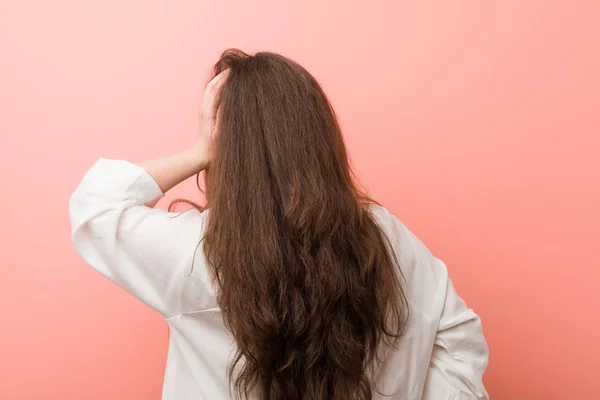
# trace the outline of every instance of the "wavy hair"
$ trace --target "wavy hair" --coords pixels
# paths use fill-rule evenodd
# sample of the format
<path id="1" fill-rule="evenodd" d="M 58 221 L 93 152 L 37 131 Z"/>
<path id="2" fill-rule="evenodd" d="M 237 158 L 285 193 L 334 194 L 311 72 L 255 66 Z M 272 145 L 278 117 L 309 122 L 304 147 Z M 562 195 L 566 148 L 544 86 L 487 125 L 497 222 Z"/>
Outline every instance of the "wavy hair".
<path id="1" fill-rule="evenodd" d="M 370 213 L 368 205 L 374 203 L 358 187 L 352 174 L 343 138 L 334 111 L 317 81 L 300 65 L 278 54 L 263 52 L 251 56 L 235 49 L 225 51 L 213 69 L 215 75 L 229 68 L 229 75 L 220 92 L 218 103 L 218 132 L 215 139 L 215 153 L 206 177 L 206 193 L 209 210 L 203 245 L 208 264 L 217 284 L 217 297 L 226 327 L 234 337 L 237 350 L 228 369 L 229 379 L 236 398 L 254 397 L 263 400 L 366 400 L 372 398 L 374 388 L 367 369 L 379 360 L 377 350 L 381 341 L 393 345 L 400 336 L 406 323 L 408 310 L 399 267 L 389 242 Z"/>

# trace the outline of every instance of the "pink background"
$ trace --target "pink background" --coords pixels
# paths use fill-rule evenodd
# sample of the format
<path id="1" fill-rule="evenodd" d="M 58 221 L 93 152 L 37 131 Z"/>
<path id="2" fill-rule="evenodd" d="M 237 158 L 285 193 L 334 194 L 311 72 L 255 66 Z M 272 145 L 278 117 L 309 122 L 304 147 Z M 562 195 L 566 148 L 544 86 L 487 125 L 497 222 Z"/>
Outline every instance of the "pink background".
<path id="1" fill-rule="evenodd" d="M 356 169 L 373 195 L 405 221 L 448 266 L 460 293 L 481 316 L 492 353 L 486 381 L 492 399 L 592 399 L 600 390 L 598 375 L 600 312 L 600 164 L 600 109 L 600 1 L 490 1 L 486 2 L 350 1 L 116 0 L 0 0 L 0 123 L 1 143 L 0 304 L 0 399 L 160 399 L 168 331 L 160 317 L 85 266 L 70 245 L 67 200 L 85 170 L 100 156 L 141 160 L 181 149 L 194 139 L 200 93 L 209 67 L 225 47 L 282 52 L 304 64 L 323 84 L 339 114 Z M 198 198 L 190 183 L 174 193 Z"/>

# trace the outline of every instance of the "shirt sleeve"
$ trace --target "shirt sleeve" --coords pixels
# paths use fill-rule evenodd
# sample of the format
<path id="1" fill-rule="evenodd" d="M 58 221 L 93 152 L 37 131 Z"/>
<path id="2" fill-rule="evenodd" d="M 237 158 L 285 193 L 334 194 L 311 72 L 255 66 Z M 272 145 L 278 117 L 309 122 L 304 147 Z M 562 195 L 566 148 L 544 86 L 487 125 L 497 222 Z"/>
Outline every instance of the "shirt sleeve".
<path id="1" fill-rule="evenodd" d="M 423 395 L 424 400 L 452 400 L 489 399 L 482 380 L 485 371 L 487 367 L 489 354 L 487 344 L 483 334 L 481 321 L 474 311 L 468 307 L 455 291 L 452 281 L 448 278 L 447 283 L 445 301 L 436 336 Z"/>
<path id="2" fill-rule="evenodd" d="M 73 242 L 77 251 L 87 263 L 106 277 L 166 317 L 179 313 L 181 292 L 180 288 L 192 265 L 194 254 L 199 244 L 203 225 L 202 213 L 193 210 L 180 214 L 152 208 L 163 195 L 159 186 L 143 168 L 129 162 L 102 158 L 96 162 L 86 174 L 70 198 L 70 214 Z"/>
<path id="3" fill-rule="evenodd" d="M 456 292 L 444 262 L 436 258 L 416 235 L 385 208 L 375 207 L 382 216 L 382 225 L 394 248 L 406 283 L 407 296 L 412 313 L 426 315 L 432 325 L 415 327 L 414 336 L 421 334 L 429 340 L 428 345 L 422 350 L 428 352 L 423 358 L 429 365 L 423 365 L 424 382 L 421 381 L 422 394 L 420 398 L 424 400 L 469 400 L 489 398 L 483 384 L 482 378 L 488 364 L 488 348 L 482 330 L 480 318 L 469 308 Z"/>

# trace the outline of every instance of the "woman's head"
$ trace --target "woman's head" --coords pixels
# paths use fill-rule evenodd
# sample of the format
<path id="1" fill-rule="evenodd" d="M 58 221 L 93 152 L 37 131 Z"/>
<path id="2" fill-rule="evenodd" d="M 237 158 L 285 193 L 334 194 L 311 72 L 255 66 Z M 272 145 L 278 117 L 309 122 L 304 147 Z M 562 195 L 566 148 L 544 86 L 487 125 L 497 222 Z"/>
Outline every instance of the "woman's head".
<path id="1" fill-rule="evenodd" d="M 238 50 L 228 50 L 215 66 L 214 74 L 229 70 L 218 97 L 218 122 L 213 157 L 207 177 L 207 197 L 210 210 L 203 244 L 207 259 L 218 286 L 218 299 L 226 325 L 236 340 L 238 350 L 230 368 L 230 375 L 235 393 L 241 397 L 256 393 L 260 399 L 371 399 L 372 389 L 366 370 L 375 357 L 381 339 L 395 340 L 402 331 L 406 315 L 406 306 L 395 258 L 386 239 L 370 214 L 367 204 L 371 201 L 360 193 L 354 182 L 343 140 L 333 109 L 315 79 L 295 62 L 274 53 L 259 53 L 251 57 Z"/>
<path id="2" fill-rule="evenodd" d="M 252 193 L 260 192 L 263 197 L 274 194 L 287 204 L 300 200 L 307 201 L 306 196 L 310 194 L 310 201 L 322 207 L 324 202 L 341 200 L 333 197 L 340 191 L 355 191 L 342 136 L 334 112 L 320 86 L 306 70 L 291 60 L 273 53 L 259 53 L 251 57 L 238 50 L 226 51 L 214 68 L 215 75 L 228 69 L 228 76 L 223 85 L 218 104 L 219 123 L 215 147 L 215 158 L 211 164 L 211 183 L 208 189 L 209 200 L 220 193 L 214 185 L 238 185 L 244 187 Z"/>

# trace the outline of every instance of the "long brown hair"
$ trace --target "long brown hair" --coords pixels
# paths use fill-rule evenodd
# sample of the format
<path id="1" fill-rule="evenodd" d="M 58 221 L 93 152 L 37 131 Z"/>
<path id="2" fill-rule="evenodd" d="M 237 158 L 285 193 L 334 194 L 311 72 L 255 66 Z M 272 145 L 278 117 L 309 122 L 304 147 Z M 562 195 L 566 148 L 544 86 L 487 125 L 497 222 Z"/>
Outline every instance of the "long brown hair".
<path id="1" fill-rule="evenodd" d="M 370 200 L 358 189 L 352 174 L 342 135 L 332 107 L 316 80 L 300 65 L 278 54 L 264 52 L 251 56 L 237 50 L 227 50 L 215 65 L 214 75 L 229 69 L 229 75 L 221 90 L 218 105 L 219 124 L 214 146 L 215 152 L 205 183 L 209 209 L 203 247 L 218 288 L 217 293 L 225 324 L 235 339 L 237 351 L 229 368 L 229 375 L 236 397 L 247 398 L 252 394 L 263 400 L 371 399 L 374 389 L 367 372 L 368 366 L 377 359 L 377 347 L 383 341 L 393 344 L 402 332 L 407 317 L 407 306 L 398 265 L 389 243 L 369 211 Z"/>

